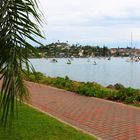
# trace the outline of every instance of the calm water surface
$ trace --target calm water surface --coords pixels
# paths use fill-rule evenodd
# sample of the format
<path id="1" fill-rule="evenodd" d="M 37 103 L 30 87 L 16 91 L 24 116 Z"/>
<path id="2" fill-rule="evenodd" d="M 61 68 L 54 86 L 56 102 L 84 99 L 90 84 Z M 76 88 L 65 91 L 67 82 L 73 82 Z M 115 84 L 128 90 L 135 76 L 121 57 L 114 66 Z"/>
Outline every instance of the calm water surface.
<path id="1" fill-rule="evenodd" d="M 89 63 L 87 58 L 75 58 L 69 66 L 67 63 L 67 59 L 57 59 L 58 61 L 58 63 L 50 63 L 51 59 L 30 59 L 31 62 L 37 71 L 41 72 L 48 76 L 54 77 L 61 76 L 59 77 L 64 77 L 67 75 L 70 79 L 78 81 L 92 82 L 94 81 L 101 84 L 101 85 L 106 86 L 110 84 L 113 84 L 120 83 L 126 86 L 127 87 L 139 88 L 140 90 L 140 62 L 126 62 L 126 59 L 128 58 L 111 58 L 111 60 L 110 61 L 106 59 L 103 58 L 99 59 L 90 59 L 90 61 Z M 97 64 L 98 65 L 93 65 L 93 61 L 95 60 Z"/>

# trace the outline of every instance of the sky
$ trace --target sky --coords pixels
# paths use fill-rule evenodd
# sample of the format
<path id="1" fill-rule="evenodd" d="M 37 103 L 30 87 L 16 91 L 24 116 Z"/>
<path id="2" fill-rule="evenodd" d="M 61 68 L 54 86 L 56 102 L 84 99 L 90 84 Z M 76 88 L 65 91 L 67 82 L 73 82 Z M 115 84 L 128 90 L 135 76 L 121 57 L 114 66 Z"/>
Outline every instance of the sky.
<path id="1" fill-rule="evenodd" d="M 59 41 L 64 42 L 68 41 L 70 45 L 78 43 L 84 45 L 97 45 L 101 46 L 105 45 L 109 47 L 124 47 L 131 46 L 131 34 L 132 32 L 133 43 L 133 47 L 140 48 L 140 0 L 40 0 L 40 8 L 43 13 L 48 25 L 43 25 L 43 32 L 46 36 L 46 40 L 40 40 L 45 44 Z"/>

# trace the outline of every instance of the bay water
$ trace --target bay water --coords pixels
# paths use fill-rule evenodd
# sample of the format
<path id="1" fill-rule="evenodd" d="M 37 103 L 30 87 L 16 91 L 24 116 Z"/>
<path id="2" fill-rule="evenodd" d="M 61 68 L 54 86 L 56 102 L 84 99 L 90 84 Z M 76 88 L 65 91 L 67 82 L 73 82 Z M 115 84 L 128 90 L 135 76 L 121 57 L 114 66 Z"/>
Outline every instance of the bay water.
<path id="1" fill-rule="evenodd" d="M 39 59 L 30 59 L 30 61 L 33 65 L 36 71 L 37 71 L 41 72 L 47 76 L 54 77 L 58 77 L 56 76 L 63 77 L 67 76 L 71 79 L 76 81 L 91 82 L 96 82 L 104 86 L 106 86 L 112 84 L 120 83 L 124 85 L 126 87 L 140 88 L 140 62 L 127 62 L 125 61 L 129 58 L 113 57 L 109 60 L 104 58 L 79 58 L 75 58 L 71 60 L 71 64 L 67 64 L 68 59 L 66 58 L 61 58 L 57 59 L 58 63 L 51 63 L 52 58 L 47 59 L 43 58 Z M 96 66 L 95 64 L 96 61 Z"/>

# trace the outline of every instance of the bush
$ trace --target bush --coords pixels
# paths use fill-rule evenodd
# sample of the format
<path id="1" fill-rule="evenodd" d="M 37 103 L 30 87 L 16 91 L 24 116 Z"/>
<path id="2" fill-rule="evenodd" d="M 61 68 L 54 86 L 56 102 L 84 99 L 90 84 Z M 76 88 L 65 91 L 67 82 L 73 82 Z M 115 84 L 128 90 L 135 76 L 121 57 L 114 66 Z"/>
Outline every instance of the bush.
<path id="1" fill-rule="evenodd" d="M 121 89 L 116 92 L 115 91 L 113 95 L 112 93 L 112 98 L 113 100 L 117 100 L 127 103 L 135 103 L 140 101 L 140 91 L 136 89 L 130 88 L 124 88 L 122 89 Z"/>
<path id="2" fill-rule="evenodd" d="M 33 73 L 29 72 L 29 73 L 26 71 L 24 71 L 23 75 L 24 79 L 29 80 L 27 81 L 37 82 L 41 82 L 45 79 L 45 75 L 40 72 L 35 72 Z"/>
<path id="3" fill-rule="evenodd" d="M 126 104 L 131 103 L 136 103 L 137 101 L 136 97 L 130 96 L 132 97 L 126 97 L 124 101 L 124 103 L 128 103 Z"/>

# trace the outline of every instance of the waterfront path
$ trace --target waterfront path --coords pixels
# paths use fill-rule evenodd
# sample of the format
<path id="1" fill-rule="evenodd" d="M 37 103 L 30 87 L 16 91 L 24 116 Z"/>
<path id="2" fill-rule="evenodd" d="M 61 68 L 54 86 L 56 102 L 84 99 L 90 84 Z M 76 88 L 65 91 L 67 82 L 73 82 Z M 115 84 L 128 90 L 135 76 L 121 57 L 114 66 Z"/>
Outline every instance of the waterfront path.
<path id="1" fill-rule="evenodd" d="M 36 107 L 43 111 L 47 112 L 52 115 L 62 120 L 91 133 L 92 134 L 104 140 L 140 140 L 140 108 L 133 107 L 119 103 L 115 103 L 113 102 L 95 98 L 91 97 L 82 96 L 74 93 L 59 89 L 44 85 L 41 85 L 29 82 L 28 85 L 30 93 L 31 99 L 30 105 L 31 104 Z"/>

